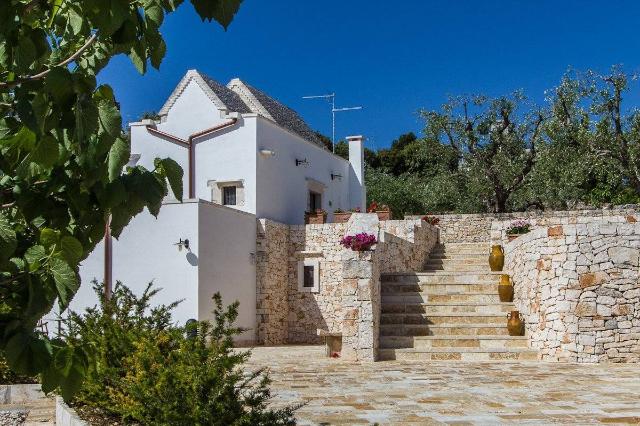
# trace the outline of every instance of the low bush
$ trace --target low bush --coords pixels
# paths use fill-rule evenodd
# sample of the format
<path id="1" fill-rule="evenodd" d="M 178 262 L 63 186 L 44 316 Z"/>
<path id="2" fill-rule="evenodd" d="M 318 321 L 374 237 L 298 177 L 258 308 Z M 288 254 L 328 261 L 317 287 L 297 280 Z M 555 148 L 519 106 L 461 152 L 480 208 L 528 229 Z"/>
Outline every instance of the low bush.
<path id="1" fill-rule="evenodd" d="M 285 425 L 294 424 L 293 407 L 277 410 L 268 409 L 267 404 L 271 397 L 268 377 L 261 371 L 247 372 L 242 366 L 249 356 L 249 352 L 233 350 L 233 336 L 242 331 L 232 326 L 237 316 L 238 302 L 224 308 L 219 293 L 213 297 L 214 321 L 193 323 L 182 327 L 172 324 L 171 313 L 176 304 L 151 308 L 150 301 L 158 291 L 149 286 L 139 298 L 118 282 L 110 299 L 106 300 L 96 285 L 96 291 L 100 297 L 100 305 L 81 314 L 72 313 L 66 321 L 67 339 L 85 344 L 92 348 L 94 362 L 90 367 L 86 379 L 74 400 L 74 405 L 92 407 L 119 421 L 147 425 Z"/>

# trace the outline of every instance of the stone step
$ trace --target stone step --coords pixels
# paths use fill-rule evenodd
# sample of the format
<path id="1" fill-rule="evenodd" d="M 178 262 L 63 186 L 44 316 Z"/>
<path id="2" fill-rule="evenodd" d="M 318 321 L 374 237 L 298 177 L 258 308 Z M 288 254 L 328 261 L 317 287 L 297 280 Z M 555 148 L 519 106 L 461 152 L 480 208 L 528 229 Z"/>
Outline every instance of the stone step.
<path id="1" fill-rule="evenodd" d="M 461 254 L 480 254 L 488 256 L 490 252 L 490 245 L 446 245 L 444 246 L 436 246 L 432 249 L 431 253 L 438 253 Z"/>
<path id="2" fill-rule="evenodd" d="M 412 292 L 391 292 L 382 294 L 382 304 L 391 303 L 445 303 L 449 302 L 490 303 L 500 303 L 499 296 L 497 290 L 497 286 L 494 285 L 493 291 L 484 293 L 479 292 L 475 293 L 470 292 L 466 293 L 436 294 L 432 293 Z"/>
<path id="3" fill-rule="evenodd" d="M 492 245 L 488 242 L 473 242 L 471 243 L 442 243 L 434 245 L 434 249 L 448 249 L 452 250 L 461 249 L 484 249 L 489 250 Z"/>
<path id="4" fill-rule="evenodd" d="M 497 293 L 498 284 L 495 282 L 487 282 L 479 283 L 475 282 L 467 283 L 413 283 L 391 282 L 393 283 L 382 282 L 381 291 L 382 295 L 391 294 L 396 294 L 417 293 L 439 295 L 464 294 L 492 294 Z"/>
<path id="5" fill-rule="evenodd" d="M 402 313 L 411 314 L 449 314 L 454 315 L 460 313 L 468 313 L 491 314 L 498 315 L 507 313 L 515 309 L 514 304 L 510 302 L 484 303 L 464 302 L 430 302 L 428 303 L 382 303 L 381 310 L 382 314 L 398 314 Z"/>
<path id="6" fill-rule="evenodd" d="M 425 272 L 437 271 L 441 271 L 464 272 L 483 273 L 490 270 L 488 263 L 483 265 L 475 264 L 448 263 L 448 264 L 425 262 L 423 270 Z"/>
<path id="7" fill-rule="evenodd" d="M 427 260 L 427 262 L 436 263 L 438 262 L 443 263 L 456 263 L 473 264 L 488 265 L 489 262 L 486 256 L 466 255 L 449 255 L 445 253 L 439 254 L 434 254 L 432 253 Z"/>
<path id="8" fill-rule="evenodd" d="M 404 284 L 417 283 L 437 284 L 438 283 L 491 283 L 499 281 L 502 272 L 483 271 L 477 272 L 435 271 L 424 271 L 420 272 L 388 273 L 381 275 L 381 283 L 390 285 L 394 283 Z"/>
<path id="9" fill-rule="evenodd" d="M 423 361 L 492 361 L 499 360 L 536 361 L 538 357 L 537 351 L 524 348 L 489 349 L 473 348 L 461 348 L 453 349 L 443 348 L 424 350 L 419 350 L 411 348 L 404 348 L 400 349 L 379 349 L 379 360 Z"/>
<path id="10" fill-rule="evenodd" d="M 505 323 L 501 324 L 476 324 L 472 323 L 466 324 L 450 324 L 446 323 L 438 324 L 419 324 L 415 325 L 405 324 L 380 324 L 380 336 L 394 336 L 398 337 L 407 336 L 431 336 L 454 335 L 485 335 L 508 336 L 508 330 Z"/>
<path id="11" fill-rule="evenodd" d="M 484 314 L 459 312 L 461 313 L 442 313 L 424 314 L 392 313 L 383 313 L 380 318 L 381 324 L 415 325 L 420 324 L 428 325 L 433 324 L 481 324 L 502 325 L 506 327 L 507 321 L 506 314 Z"/>
<path id="12" fill-rule="evenodd" d="M 522 336 L 486 335 L 442 335 L 438 336 L 380 336 L 380 348 L 412 348 L 420 350 L 422 349 L 443 348 L 478 348 L 485 349 L 528 348 L 528 341 L 526 337 Z"/>

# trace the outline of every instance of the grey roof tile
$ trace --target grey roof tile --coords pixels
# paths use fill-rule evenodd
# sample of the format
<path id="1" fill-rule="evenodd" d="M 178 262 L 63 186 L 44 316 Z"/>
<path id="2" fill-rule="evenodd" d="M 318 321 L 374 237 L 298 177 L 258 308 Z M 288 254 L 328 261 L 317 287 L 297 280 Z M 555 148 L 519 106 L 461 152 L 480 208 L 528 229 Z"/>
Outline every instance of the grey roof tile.
<path id="1" fill-rule="evenodd" d="M 227 107 L 231 112 L 246 113 L 252 112 L 250 108 L 244 103 L 238 94 L 204 74 L 200 73 L 201 76 L 206 83 Z"/>

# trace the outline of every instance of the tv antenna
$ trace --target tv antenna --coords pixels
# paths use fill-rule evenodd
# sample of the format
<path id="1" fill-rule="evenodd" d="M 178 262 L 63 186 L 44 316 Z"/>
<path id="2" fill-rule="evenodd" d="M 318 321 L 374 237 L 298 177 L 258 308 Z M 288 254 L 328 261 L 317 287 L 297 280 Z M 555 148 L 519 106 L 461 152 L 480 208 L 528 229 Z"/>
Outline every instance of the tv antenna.
<path id="1" fill-rule="evenodd" d="M 330 94 L 323 95 L 303 96 L 303 99 L 327 99 L 331 103 L 332 123 L 332 150 L 335 154 L 335 136 L 336 114 L 338 112 L 343 112 L 345 111 L 360 110 L 364 108 L 361 106 L 352 107 L 336 108 L 335 103 L 335 93 Z"/>

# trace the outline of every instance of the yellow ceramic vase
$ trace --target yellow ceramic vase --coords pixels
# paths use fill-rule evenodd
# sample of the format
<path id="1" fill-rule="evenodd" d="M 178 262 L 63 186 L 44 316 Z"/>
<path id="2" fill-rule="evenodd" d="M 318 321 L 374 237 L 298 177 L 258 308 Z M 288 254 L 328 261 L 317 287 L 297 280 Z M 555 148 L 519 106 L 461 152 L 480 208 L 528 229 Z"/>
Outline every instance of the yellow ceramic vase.
<path id="1" fill-rule="evenodd" d="M 524 322 L 521 318 L 520 312 L 516 310 L 509 313 L 511 314 L 507 314 L 508 319 L 507 324 L 508 332 L 510 336 L 524 336 L 525 332 Z"/>
<path id="2" fill-rule="evenodd" d="M 498 288 L 499 298 L 501 302 L 513 302 L 514 289 L 508 274 L 502 274 Z"/>
<path id="3" fill-rule="evenodd" d="M 491 251 L 489 258 L 489 264 L 492 271 L 502 271 L 504 266 L 504 253 L 503 249 L 501 245 L 493 245 Z"/>

